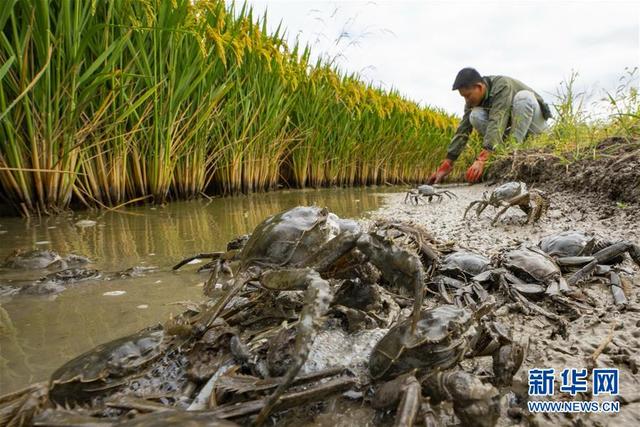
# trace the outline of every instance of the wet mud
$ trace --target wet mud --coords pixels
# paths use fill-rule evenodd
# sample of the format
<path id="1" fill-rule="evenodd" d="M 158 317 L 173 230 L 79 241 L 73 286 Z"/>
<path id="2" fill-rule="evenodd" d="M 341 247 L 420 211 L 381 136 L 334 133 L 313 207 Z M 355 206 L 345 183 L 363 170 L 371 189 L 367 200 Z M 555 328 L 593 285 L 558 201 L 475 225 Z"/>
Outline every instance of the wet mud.
<path id="1" fill-rule="evenodd" d="M 503 391 L 503 412 L 498 425 L 638 425 L 640 421 L 640 376 L 638 372 L 640 360 L 640 271 L 629 259 L 622 264 L 622 273 L 628 284 L 625 290 L 629 303 L 626 309 L 616 307 L 608 285 L 592 281 L 578 285 L 596 305 L 568 323 L 566 338 L 562 337 L 552 323 L 542 316 L 510 312 L 504 307 L 498 310 L 498 319 L 513 329 L 514 335 L 528 335 L 530 339 L 529 348 L 523 365 L 514 378 L 512 392 Z M 535 244 L 543 237 L 556 232 L 574 230 L 597 234 L 612 240 L 621 239 L 640 242 L 639 210 L 634 205 L 623 205 L 603 197 L 600 193 L 590 194 L 556 191 L 546 187 L 551 209 L 535 225 L 525 225 L 526 215 L 517 208 L 512 208 L 494 225 L 490 225 L 496 211 L 489 206 L 478 219 L 473 211 L 463 220 L 463 214 L 469 203 L 482 197 L 483 192 L 496 188 L 484 185 L 446 187 L 457 195 L 456 199 L 445 199 L 441 202 L 423 203 L 417 206 L 403 203 L 404 194 L 388 195 L 385 206 L 371 213 L 372 219 L 390 219 L 408 221 L 425 226 L 437 239 L 453 242 L 456 246 L 488 256 L 496 255 L 501 249 L 515 247 L 524 242 Z M 620 373 L 620 395 L 614 398 L 622 403 L 619 414 L 573 414 L 533 415 L 513 409 L 522 405 L 528 394 L 528 368 L 554 368 L 556 372 L 556 391 L 559 386 L 559 373 L 565 368 L 595 368 L 618 368 Z M 600 400 L 586 393 L 573 396 L 557 392 L 551 400 Z M 469 367 L 481 373 L 484 367 L 479 364 Z M 432 303 L 436 304 L 439 297 L 433 296 Z M 519 404 L 509 406 L 509 401 Z M 505 410 L 510 406 L 509 414 Z"/>

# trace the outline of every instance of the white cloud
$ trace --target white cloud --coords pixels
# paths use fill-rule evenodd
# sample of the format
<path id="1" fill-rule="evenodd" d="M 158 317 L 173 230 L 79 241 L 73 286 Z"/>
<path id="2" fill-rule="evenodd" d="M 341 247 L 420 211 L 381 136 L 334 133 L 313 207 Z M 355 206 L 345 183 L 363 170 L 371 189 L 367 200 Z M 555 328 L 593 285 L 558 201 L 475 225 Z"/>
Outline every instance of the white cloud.
<path id="1" fill-rule="evenodd" d="M 288 31 L 290 43 L 298 36 L 301 42 L 311 44 L 314 54 L 335 57 L 343 70 L 360 72 L 365 78 L 383 86 L 396 88 L 404 95 L 423 104 L 434 105 L 460 115 L 463 103 L 459 95 L 451 90 L 451 84 L 458 70 L 466 66 L 475 66 L 482 74 L 502 74 L 517 78 L 532 87 L 551 103 L 560 82 L 570 76 L 572 70 L 578 71 L 580 88 L 591 91 L 614 90 L 625 68 L 640 66 L 640 3 L 617 1 L 494 1 L 490 2 L 434 1 L 280 1 L 248 0 L 260 16 L 267 7 L 270 27 L 275 28 L 280 20 Z"/>

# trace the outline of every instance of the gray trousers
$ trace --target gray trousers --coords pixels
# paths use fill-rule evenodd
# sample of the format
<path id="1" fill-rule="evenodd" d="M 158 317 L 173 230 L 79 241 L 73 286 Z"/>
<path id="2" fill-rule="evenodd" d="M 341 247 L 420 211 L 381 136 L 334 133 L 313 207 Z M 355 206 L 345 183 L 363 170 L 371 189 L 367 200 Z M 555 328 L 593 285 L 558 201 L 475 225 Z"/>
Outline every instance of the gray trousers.
<path id="1" fill-rule="evenodd" d="M 547 125 L 541 111 L 540 106 L 533 92 L 528 90 L 522 90 L 516 93 L 512 102 L 512 107 L 510 133 L 519 144 L 524 140 L 528 133 L 535 134 L 539 134 L 547 129 Z M 469 119 L 472 126 L 483 136 L 485 135 L 489 119 L 488 111 L 484 108 L 480 107 L 474 107 L 471 112 Z"/>

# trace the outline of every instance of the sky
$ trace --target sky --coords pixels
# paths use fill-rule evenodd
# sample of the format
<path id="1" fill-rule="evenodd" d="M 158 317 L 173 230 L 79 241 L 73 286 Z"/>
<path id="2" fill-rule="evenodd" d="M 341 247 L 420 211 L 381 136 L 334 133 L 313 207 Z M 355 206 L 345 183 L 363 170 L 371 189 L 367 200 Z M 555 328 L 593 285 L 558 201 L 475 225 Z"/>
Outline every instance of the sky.
<path id="1" fill-rule="evenodd" d="M 395 88 L 406 97 L 423 105 L 435 106 L 460 116 L 464 105 L 461 95 L 450 89 L 456 74 L 463 67 L 472 66 L 484 75 L 505 75 L 519 79 L 542 95 L 550 103 L 556 102 L 558 93 L 574 71 L 578 73 L 575 85 L 578 93 L 584 93 L 584 106 L 595 114 L 600 111 L 594 103 L 603 97 L 606 91 L 613 93 L 623 83 L 630 80 L 637 86 L 637 79 L 620 79 L 635 67 L 640 66 L 640 1 L 620 1 L 429 1 L 372 0 L 364 1 L 248 0 L 254 11 L 262 14 L 267 8 L 268 26 L 274 29 L 282 22 L 291 46 L 296 39 L 311 46 L 313 54 L 331 58 L 346 72 L 359 72 L 363 79 L 385 88 Z"/>

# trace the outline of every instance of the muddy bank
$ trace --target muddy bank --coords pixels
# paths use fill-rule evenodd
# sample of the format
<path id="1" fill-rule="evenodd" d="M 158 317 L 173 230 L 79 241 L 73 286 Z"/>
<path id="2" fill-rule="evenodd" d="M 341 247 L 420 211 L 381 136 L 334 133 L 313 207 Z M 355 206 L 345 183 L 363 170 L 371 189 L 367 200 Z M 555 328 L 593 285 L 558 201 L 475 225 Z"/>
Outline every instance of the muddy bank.
<path id="1" fill-rule="evenodd" d="M 565 332 L 544 317 L 524 314 L 511 304 L 501 305 L 494 314 L 500 322 L 508 326 L 517 338 L 528 337 L 530 342 L 525 363 L 516 375 L 514 386 L 501 389 L 502 411 L 498 425 L 637 425 L 640 421 L 640 386 L 637 378 L 640 344 L 640 303 L 637 291 L 640 280 L 640 270 L 628 261 L 622 264 L 622 274 L 629 285 L 626 290 L 629 303 L 625 310 L 615 307 L 609 286 L 603 283 L 591 282 L 579 285 L 589 304 L 580 315 L 572 317 Z M 549 192 L 551 206 L 549 212 L 535 226 L 524 226 L 525 216 L 519 209 L 509 210 L 495 226 L 490 225 L 495 211 L 489 207 L 480 218 L 461 219 L 468 202 L 478 199 L 492 187 L 476 185 L 448 187 L 458 198 L 414 206 L 403 203 L 404 193 L 384 195 L 385 205 L 368 214 L 371 218 L 362 221 L 369 224 L 376 219 L 413 222 L 425 226 L 438 240 L 452 242 L 456 249 L 466 249 L 490 256 L 505 248 L 510 248 L 527 241 L 535 244 L 542 237 L 558 231 L 577 230 L 600 234 L 609 239 L 625 239 L 640 241 L 640 230 L 631 210 L 612 202 L 607 203 L 566 192 Z M 368 425 L 384 426 L 393 424 L 394 410 L 373 409 L 372 400 L 374 389 L 380 384 L 370 380 L 369 365 L 372 348 L 385 335 L 392 324 L 384 321 L 399 311 L 403 319 L 411 314 L 411 303 L 401 296 L 403 306 L 386 301 L 388 310 L 368 308 L 377 317 L 366 327 L 378 327 L 360 330 L 366 323 L 351 311 L 354 328 L 344 323 L 346 311 L 331 311 L 315 340 L 300 374 L 314 374 L 326 368 L 336 368 L 350 378 L 340 378 L 350 389 L 341 388 L 316 403 L 310 403 L 276 414 L 272 420 L 279 426 Z M 594 367 L 620 368 L 620 398 L 624 403 L 621 413 L 615 415 L 531 416 L 525 411 L 527 396 L 527 370 L 533 368 L 555 368 L 557 381 L 563 368 L 589 368 Z M 233 326 L 242 326 L 240 340 L 250 347 L 237 355 L 246 362 L 254 355 L 263 360 L 273 356 L 279 370 L 288 363 L 287 352 L 293 336 L 287 325 L 299 316 L 303 300 L 301 291 L 290 291 L 257 293 L 255 299 L 249 300 L 252 290 L 233 301 L 235 313 L 226 317 Z M 158 378 L 194 378 L 200 388 L 208 378 L 217 378 L 229 367 L 217 355 L 224 355 L 236 333 L 221 324 L 222 330 L 208 336 L 195 347 L 185 349 L 188 359 L 184 361 L 181 352 L 168 352 L 145 370 L 143 384 L 137 379 L 125 384 L 118 398 L 131 395 L 153 399 L 166 393 L 171 398 L 166 405 L 183 409 L 192 403 L 195 389 L 179 383 L 170 390 L 153 388 L 164 382 Z M 494 375 L 491 356 L 484 356 L 462 361 L 463 369 L 487 381 Z M 433 408 L 438 425 L 460 425 L 449 401 Z M 424 307 L 433 307 L 444 303 L 440 297 L 429 294 Z M 181 321 L 169 322 L 166 329 L 180 331 Z M 261 377 L 271 377 L 247 365 L 240 373 L 259 372 Z M 227 391 L 240 393 L 239 386 L 229 382 Z M 591 395 L 578 395 L 574 400 L 592 400 Z M 552 400 L 574 399 L 556 394 Z M 173 291 L 182 299 L 184 303 L 185 292 Z M 540 304 L 551 310 L 546 299 Z M 598 353 L 594 364 L 588 360 Z M 111 411 L 104 416 L 119 416 Z M 248 426 L 250 419 L 240 420 Z M 361 215 L 345 213 L 345 217 Z"/>
<path id="2" fill-rule="evenodd" d="M 583 293 L 596 302 L 594 307 L 569 323 L 566 339 L 559 335 L 555 327 L 543 316 L 530 316 L 501 309 L 498 318 L 513 329 L 515 334 L 528 335 L 530 339 L 529 349 L 524 363 L 514 380 L 515 400 L 520 402 L 527 399 L 527 370 L 533 368 L 556 368 L 556 391 L 559 386 L 559 373 L 565 368 L 591 368 L 589 360 L 599 346 L 611 339 L 597 359 L 594 367 L 620 369 L 620 399 L 625 403 L 617 415 L 592 414 L 552 415 L 531 417 L 524 412 L 521 418 L 508 417 L 504 412 L 498 425 L 638 425 L 640 421 L 640 382 L 637 374 L 640 363 L 640 302 L 638 288 L 640 284 L 640 270 L 628 259 L 623 265 L 624 275 L 631 285 L 627 292 L 629 306 L 625 311 L 615 307 L 608 285 L 601 283 L 587 283 L 579 285 Z M 454 242 L 456 246 L 490 256 L 503 248 L 515 246 L 522 242 L 537 243 L 541 237 L 560 231 L 573 230 L 596 233 L 614 239 L 640 240 L 640 229 L 635 210 L 601 198 L 566 192 L 549 192 L 551 207 L 546 216 L 533 226 L 523 225 L 527 218 L 518 208 L 510 209 L 494 227 L 490 224 L 496 212 L 491 208 L 486 209 L 479 219 L 473 215 L 465 220 L 462 219 L 465 208 L 473 200 L 481 198 L 483 192 L 494 188 L 483 185 L 448 187 L 457 195 L 457 199 L 411 206 L 403 203 L 404 193 L 387 196 L 387 205 L 371 214 L 375 218 L 411 221 L 426 226 L 436 238 Z M 573 400 L 572 396 L 555 394 L 553 400 Z M 480 364 L 469 369 L 482 375 L 484 367 Z M 579 396 L 574 400 L 592 400 L 590 395 Z M 514 398 L 505 392 L 503 402 Z"/>
<path id="3" fill-rule="evenodd" d="M 622 138 L 611 138 L 601 141 L 589 158 L 573 161 L 574 153 L 568 153 L 563 158 L 549 152 L 529 150 L 518 152 L 511 156 L 495 160 L 487 173 L 487 182 L 511 180 L 519 180 L 555 191 L 570 190 L 576 193 L 601 197 L 616 202 L 640 206 L 640 141 L 632 141 Z"/>

